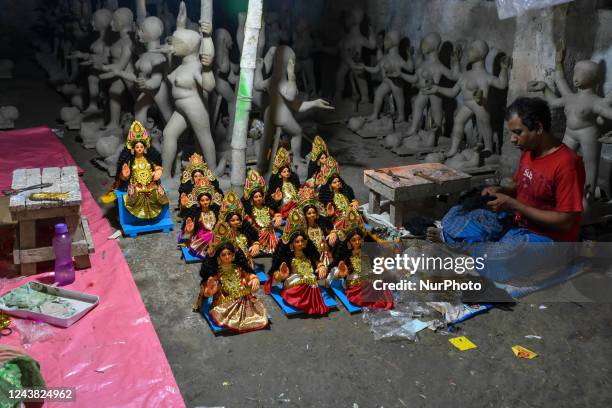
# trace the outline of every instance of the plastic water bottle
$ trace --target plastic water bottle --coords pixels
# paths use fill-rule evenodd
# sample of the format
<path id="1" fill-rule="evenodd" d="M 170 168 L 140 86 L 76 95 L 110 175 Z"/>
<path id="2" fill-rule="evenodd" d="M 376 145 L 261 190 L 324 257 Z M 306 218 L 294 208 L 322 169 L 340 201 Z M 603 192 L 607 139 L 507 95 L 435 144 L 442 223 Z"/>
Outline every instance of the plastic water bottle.
<path id="1" fill-rule="evenodd" d="M 66 285 L 75 281 L 75 274 L 72 257 L 72 241 L 66 223 L 55 224 L 55 234 L 53 240 L 53 245 L 55 256 L 55 282 L 60 286 Z"/>

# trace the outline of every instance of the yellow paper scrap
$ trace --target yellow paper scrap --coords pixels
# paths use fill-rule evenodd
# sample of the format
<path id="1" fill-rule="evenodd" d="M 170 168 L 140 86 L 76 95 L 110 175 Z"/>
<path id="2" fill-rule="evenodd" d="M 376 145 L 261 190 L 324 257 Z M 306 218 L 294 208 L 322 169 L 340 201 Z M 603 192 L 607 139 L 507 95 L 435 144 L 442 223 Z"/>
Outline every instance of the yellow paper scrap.
<path id="1" fill-rule="evenodd" d="M 538 354 L 519 345 L 512 346 L 512 350 L 517 357 L 522 358 L 528 359 L 532 359 L 538 356 Z"/>
<path id="2" fill-rule="evenodd" d="M 461 351 L 465 351 L 470 349 L 477 348 L 477 346 L 466 337 L 464 336 L 459 336 L 461 337 L 457 337 L 449 339 L 450 343 L 460 350 Z"/>
<path id="3" fill-rule="evenodd" d="M 104 204 L 109 204 L 117 200 L 117 198 L 114 191 L 111 191 L 101 196 L 100 197 L 100 201 Z"/>

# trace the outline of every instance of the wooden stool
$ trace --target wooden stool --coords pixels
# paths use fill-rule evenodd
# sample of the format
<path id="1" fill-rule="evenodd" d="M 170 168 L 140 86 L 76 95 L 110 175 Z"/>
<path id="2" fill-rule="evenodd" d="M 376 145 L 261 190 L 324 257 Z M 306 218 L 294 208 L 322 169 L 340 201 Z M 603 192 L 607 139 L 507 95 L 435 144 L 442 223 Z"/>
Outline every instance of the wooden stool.
<path id="1" fill-rule="evenodd" d="M 381 197 L 390 200 L 390 222 L 398 227 L 403 225 L 405 213 L 410 209 L 410 204 L 428 197 L 434 197 L 441 194 L 457 194 L 470 188 L 472 176 L 438 163 L 424 163 L 419 164 L 388 168 L 364 170 L 364 183 L 370 190 L 368 212 L 373 213 L 379 213 Z"/>
<path id="2" fill-rule="evenodd" d="M 18 236 L 15 242 L 14 255 L 14 262 L 21 265 L 21 275 L 30 275 L 36 273 L 36 263 L 55 259 L 52 246 L 42 247 L 36 247 L 36 222 L 56 218 L 63 218 L 68 227 L 73 241 L 72 248 L 72 253 L 75 258 L 77 268 L 85 268 L 90 267 L 89 254 L 94 252 L 93 241 L 86 218 L 81 218 L 80 209 L 82 199 L 76 166 L 60 168 L 54 167 L 50 168 L 18 169 L 13 171 L 12 188 L 18 189 L 44 183 L 52 183 L 52 186 L 42 189 L 30 190 L 11 196 L 9 207 L 12 219 L 18 223 Z M 33 201 L 28 199 L 29 195 L 38 192 L 69 192 L 68 198 L 63 201 Z"/>

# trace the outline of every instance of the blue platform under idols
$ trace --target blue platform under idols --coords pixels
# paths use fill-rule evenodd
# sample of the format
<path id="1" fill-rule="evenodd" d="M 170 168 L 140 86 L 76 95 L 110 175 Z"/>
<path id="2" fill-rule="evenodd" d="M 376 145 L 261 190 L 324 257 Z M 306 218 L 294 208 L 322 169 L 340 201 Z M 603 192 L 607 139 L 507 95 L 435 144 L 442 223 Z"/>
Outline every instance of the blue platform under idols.
<path id="1" fill-rule="evenodd" d="M 274 300 L 279 306 L 284 314 L 288 316 L 303 314 L 304 312 L 303 310 L 296 308 L 288 304 L 282 297 L 281 293 L 282 287 L 278 284 L 272 286 L 270 294 Z M 336 309 L 338 306 L 335 300 L 330 295 L 324 287 L 320 287 L 321 292 L 325 305 L 331 309 Z"/>
<path id="2" fill-rule="evenodd" d="M 185 261 L 187 264 L 201 262 L 203 261 L 203 259 L 193 255 L 186 246 L 181 246 L 182 257 Z"/>
<path id="3" fill-rule="evenodd" d="M 350 302 L 345 292 L 343 284 L 343 280 L 339 279 L 334 279 L 331 284 L 331 290 L 344 306 L 350 314 L 361 312 L 362 308 Z"/>
<path id="4" fill-rule="evenodd" d="M 142 220 L 135 217 L 127 211 L 124 205 L 123 198 L 127 193 L 116 189 L 115 192 L 117 198 L 120 224 L 125 235 L 135 238 L 139 234 L 146 232 L 161 231 L 168 234 L 173 228 L 173 222 L 170 215 L 169 204 L 164 205 L 159 216 L 150 220 Z"/>

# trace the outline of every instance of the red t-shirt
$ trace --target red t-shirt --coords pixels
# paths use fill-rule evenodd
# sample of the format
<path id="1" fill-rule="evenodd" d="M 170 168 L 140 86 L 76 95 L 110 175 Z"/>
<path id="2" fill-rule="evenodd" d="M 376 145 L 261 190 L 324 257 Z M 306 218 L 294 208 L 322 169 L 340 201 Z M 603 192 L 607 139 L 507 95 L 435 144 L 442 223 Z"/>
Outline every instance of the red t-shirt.
<path id="1" fill-rule="evenodd" d="M 533 159 L 531 152 L 527 151 L 522 154 L 518 169 L 513 178 L 516 186 L 518 201 L 529 206 L 544 210 L 551 210 L 559 212 L 573 212 L 580 213 L 584 210 L 582 203 L 585 178 L 585 172 L 582 159 L 572 150 L 563 143 L 557 150 L 545 156 Z M 524 226 L 535 233 L 547 236 L 556 241 L 578 241 L 580 226 L 580 214 L 576 220 L 574 225 L 570 230 L 564 231 L 547 230 L 534 225 L 521 214 L 517 212 L 515 218 L 519 225 Z"/>

